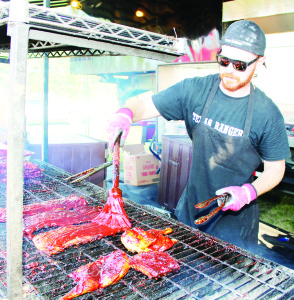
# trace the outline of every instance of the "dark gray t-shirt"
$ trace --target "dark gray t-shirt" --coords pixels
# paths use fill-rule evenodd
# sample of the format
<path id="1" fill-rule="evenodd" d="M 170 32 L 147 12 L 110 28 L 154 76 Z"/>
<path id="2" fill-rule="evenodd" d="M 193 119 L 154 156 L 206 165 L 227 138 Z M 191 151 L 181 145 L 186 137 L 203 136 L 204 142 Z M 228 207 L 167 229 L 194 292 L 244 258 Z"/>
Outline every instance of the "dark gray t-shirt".
<path id="1" fill-rule="evenodd" d="M 213 85 L 219 75 L 215 74 L 202 77 L 197 77 L 186 79 L 161 92 L 153 95 L 153 102 L 160 113 L 166 120 L 184 120 L 186 125 L 188 134 L 192 139 L 192 130 L 199 123 L 204 106 Z M 285 159 L 291 156 L 290 150 L 283 117 L 278 108 L 270 98 L 265 95 L 260 89 L 255 88 L 254 108 L 251 128 L 249 137 L 253 146 L 264 160 L 271 161 L 275 161 Z M 205 124 L 227 135 L 242 136 L 246 118 L 249 96 L 237 98 L 230 97 L 223 93 L 219 88 L 209 110 Z"/>

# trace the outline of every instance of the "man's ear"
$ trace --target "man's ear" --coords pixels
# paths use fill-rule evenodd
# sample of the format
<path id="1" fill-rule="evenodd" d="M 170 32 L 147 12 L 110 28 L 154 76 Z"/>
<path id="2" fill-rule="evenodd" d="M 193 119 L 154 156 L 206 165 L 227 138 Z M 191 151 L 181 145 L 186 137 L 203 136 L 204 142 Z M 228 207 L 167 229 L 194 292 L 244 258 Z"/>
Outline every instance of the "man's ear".
<path id="1" fill-rule="evenodd" d="M 257 64 L 257 68 L 266 67 L 265 63 L 266 59 L 266 57 L 265 56 L 261 56 L 258 60 Z"/>

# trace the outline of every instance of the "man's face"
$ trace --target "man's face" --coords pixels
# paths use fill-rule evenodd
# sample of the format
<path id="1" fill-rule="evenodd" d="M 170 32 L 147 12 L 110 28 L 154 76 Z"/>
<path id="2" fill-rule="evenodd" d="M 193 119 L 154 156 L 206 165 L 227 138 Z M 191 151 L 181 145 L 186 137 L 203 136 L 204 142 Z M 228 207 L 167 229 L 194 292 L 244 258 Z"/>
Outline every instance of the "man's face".
<path id="1" fill-rule="evenodd" d="M 245 71 L 239 71 L 234 68 L 231 62 L 227 67 L 219 66 L 220 70 L 220 76 L 222 83 L 223 87 L 229 91 L 236 91 L 249 84 L 254 74 L 256 67 L 257 62 L 252 63 L 254 64 L 249 65 Z M 244 61 L 245 62 L 249 62 L 256 58 L 257 56 L 244 50 L 224 45 L 222 47 L 221 55 L 231 59 Z"/>

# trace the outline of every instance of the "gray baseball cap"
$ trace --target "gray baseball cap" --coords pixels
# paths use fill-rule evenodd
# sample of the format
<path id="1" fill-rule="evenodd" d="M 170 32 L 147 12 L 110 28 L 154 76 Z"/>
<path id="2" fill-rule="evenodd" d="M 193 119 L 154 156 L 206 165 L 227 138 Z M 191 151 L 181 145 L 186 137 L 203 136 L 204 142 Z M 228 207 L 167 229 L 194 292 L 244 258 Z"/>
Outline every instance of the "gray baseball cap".
<path id="1" fill-rule="evenodd" d="M 266 38 L 264 33 L 262 29 L 255 23 L 249 20 L 241 20 L 233 23 L 229 26 L 225 33 L 220 42 L 221 46 L 226 45 L 241 49 L 257 55 L 264 56 L 266 45 Z"/>

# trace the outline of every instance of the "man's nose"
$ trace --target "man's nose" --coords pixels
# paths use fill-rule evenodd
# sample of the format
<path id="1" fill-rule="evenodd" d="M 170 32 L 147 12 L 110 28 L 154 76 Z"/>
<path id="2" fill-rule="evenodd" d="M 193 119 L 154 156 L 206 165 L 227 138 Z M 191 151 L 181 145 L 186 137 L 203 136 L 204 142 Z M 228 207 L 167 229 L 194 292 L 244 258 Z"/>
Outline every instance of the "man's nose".
<path id="1" fill-rule="evenodd" d="M 232 62 L 231 61 L 227 67 L 227 69 L 229 69 L 230 71 L 233 70 L 231 71 L 235 70 Z"/>

